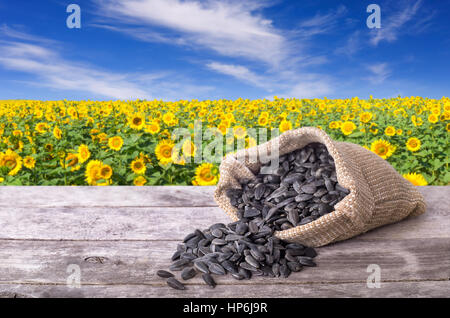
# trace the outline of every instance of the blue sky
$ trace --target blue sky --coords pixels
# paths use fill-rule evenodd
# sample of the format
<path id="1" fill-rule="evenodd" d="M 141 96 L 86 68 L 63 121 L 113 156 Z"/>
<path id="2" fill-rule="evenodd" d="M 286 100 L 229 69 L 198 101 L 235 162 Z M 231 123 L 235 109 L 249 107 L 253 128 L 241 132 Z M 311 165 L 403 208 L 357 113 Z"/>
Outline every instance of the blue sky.
<path id="1" fill-rule="evenodd" d="M 280 1 L 251 0 L 247 1 L 223 0 L 196 1 L 190 0 L 73 0 L 10 1 L 0 0 L 0 99 L 80 100 L 85 99 L 113 100 L 118 99 L 218 99 L 290 97 L 305 98 L 346 98 L 356 96 L 367 99 L 369 95 L 379 98 L 400 96 L 419 96 L 437 98 L 450 95 L 450 2 L 446 0 L 350 1 L 312 0 Z M 369 29 L 366 24 L 367 16 L 366 7 L 373 2 L 381 7 L 381 29 Z M 73 2 L 81 7 L 81 29 L 68 29 L 66 7 Z"/>

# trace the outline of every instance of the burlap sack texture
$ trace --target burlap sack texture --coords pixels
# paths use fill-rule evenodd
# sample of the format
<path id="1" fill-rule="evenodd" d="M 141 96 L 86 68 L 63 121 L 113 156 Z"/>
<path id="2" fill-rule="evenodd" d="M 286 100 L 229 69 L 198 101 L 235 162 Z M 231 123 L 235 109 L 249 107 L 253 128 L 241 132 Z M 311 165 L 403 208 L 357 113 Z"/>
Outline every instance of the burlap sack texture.
<path id="1" fill-rule="evenodd" d="M 231 204 L 226 194 L 226 188 L 240 188 L 239 179 L 244 178 L 254 178 L 260 167 L 261 163 L 249 163 L 248 157 L 264 151 L 269 151 L 278 142 L 280 156 L 303 147 L 312 142 L 319 142 L 324 144 L 335 161 L 338 183 L 351 191 L 346 197 L 335 205 L 335 210 L 310 223 L 286 230 L 275 232 L 275 236 L 281 239 L 314 247 L 324 246 L 330 243 L 348 239 L 372 229 L 387 224 L 397 222 L 408 216 L 420 215 L 425 212 L 426 206 L 422 196 L 411 183 L 398 174 L 388 162 L 372 152 L 358 145 L 346 142 L 333 141 L 324 131 L 313 127 L 305 127 L 288 131 L 278 137 L 260 145 L 225 156 L 220 166 L 220 178 L 214 196 L 217 203 L 234 221 L 238 220 L 236 210 Z"/>

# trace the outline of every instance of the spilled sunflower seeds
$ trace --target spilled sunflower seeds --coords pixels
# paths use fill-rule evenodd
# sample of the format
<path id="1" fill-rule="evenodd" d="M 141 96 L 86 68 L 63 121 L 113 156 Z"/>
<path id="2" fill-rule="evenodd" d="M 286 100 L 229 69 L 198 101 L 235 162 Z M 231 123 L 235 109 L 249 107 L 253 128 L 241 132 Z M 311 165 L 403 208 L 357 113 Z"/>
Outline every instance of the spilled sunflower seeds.
<path id="1" fill-rule="evenodd" d="M 205 283 L 212 289 L 217 285 L 212 275 L 223 275 L 230 274 L 236 280 L 249 279 L 253 276 L 280 277 L 286 278 L 293 272 L 300 272 L 306 267 L 316 267 L 314 259 L 317 255 L 315 249 L 296 243 L 285 242 L 273 236 L 275 231 L 285 230 L 311 222 L 334 210 L 334 206 L 350 192 L 338 184 L 333 157 L 329 155 L 325 146 L 318 143 L 311 143 L 303 148 L 280 157 L 280 167 L 271 174 L 258 174 L 253 180 L 241 180 L 241 189 L 229 189 L 227 193 L 232 205 L 236 208 L 239 220 L 229 224 L 217 223 L 202 231 L 197 229 L 185 237 L 182 244 L 178 244 L 177 249 L 172 257 L 171 271 L 181 271 L 181 279 L 187 281 L 200 273 Z M 160 270 L 156 275 L 167 279 L 167 284 L 174 289 L 183 290 L 186 286 L 175 278 L 172 273 Z"/>

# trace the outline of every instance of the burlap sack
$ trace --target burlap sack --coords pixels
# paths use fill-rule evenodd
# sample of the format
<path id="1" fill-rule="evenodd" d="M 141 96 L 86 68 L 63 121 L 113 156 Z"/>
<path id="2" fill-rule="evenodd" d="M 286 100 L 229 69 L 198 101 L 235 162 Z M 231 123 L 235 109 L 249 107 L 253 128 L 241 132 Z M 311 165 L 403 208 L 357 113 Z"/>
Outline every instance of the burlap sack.
<path id="1" fill-rule="evenodd" d="M 306 127 L 288 131 L 278 137 L 256 147 L 241 150 L 236 153 L 225 156 L 220 166 L 220 178 L 214 196 L 217 203 L 234 221 L 238 220 L 235 209 L 231 204 L 226 194 L 226 188 L 241 188 L 238 180 L 245 177 L 253 178 L 260 168 L 260 163 L 249 163 L 249 156 L 269 150 L 278 142 L 280 156 L 303 147 L 312 142 L 319 142 L 324 144 L 335 161 L 338 183 L 351 191 L 346 197 L 335 205 L 335 211 L 325 215 L 310 223 L 286 230 L 276 232 L 275 236 L 281 239 L 315 247 L 350 238 L 374 228 L 387 224 L 399 221 L 408 216 L 418 215 L 424 213 L 426 208 L 423 197 L 411 183 L 398 174 L 388 162 L 370 151 L 358 145 L 346 142 L 333 141 L 324 131 L 311 127 Z"/>

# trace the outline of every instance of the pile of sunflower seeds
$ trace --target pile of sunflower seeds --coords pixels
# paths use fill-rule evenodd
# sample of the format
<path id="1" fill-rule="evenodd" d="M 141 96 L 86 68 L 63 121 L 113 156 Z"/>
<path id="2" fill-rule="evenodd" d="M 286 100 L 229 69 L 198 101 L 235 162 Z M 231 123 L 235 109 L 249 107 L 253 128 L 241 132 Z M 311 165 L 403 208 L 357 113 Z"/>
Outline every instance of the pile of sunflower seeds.
<path id="1" fill-rule="evenodd" d="M 173 262 L 169 269 L 173 272 L 180 271 L 182 280 L 188 280 L 200 273 L 206 284 L 214 288 L 216 283 L 212 275 L 225 275 L 229 272 L 236 280 L 249 279 L 253 276 L 287 277 L 293 272 L 301 271 L 304 266 L 310 267 L 317 266 L 313 259 L 317 254 L 314 249 L 300 244 L 285 242 L 273 236 L 274 231 L 287 229 L 310 222 L 333 210 L 333 206 L 348 194 L 348 190 L 337 184 L 334 161 L 322 144 L 312 143 L 302 149 L 280 157 L 280 167 L 272 174 L 258 175 L 252 180 L 241 180 L 241 189 L 230 189 L 227 193 L 231 202 L 238 210 L 239 221 L 228 224 L 217 223 L 202 231 L 198 229 L 186 236 L 171 258 Z M 181 290 L 186 286 L 169 271 L 159 270 L 156 275 L 166 279 L 170 287 Z"/>
<path id="2" fill-rule="evenodd" d="M 169 267 L 170 271 L 181 271 L 181 279 L 186 280 L 190 279 L 202 272 L 202 277 L 206 284 L 213 288 L 217 285 L 211 274 L 222 275 L 229 273 L 237 280 L 250 279 L 252 275 L 261 276 L 277 277 L 281 276 L 288 277 L 291 272 L 298 272 L 305 266 L 316 266 L 313 258 L 317 255 L 314 249 L 299 244 L 284 242 L 272 236 L 274 230 L 260 222 L 252 222 L 256 227 L 250 226 L 248 219 L 244 218 L 236 222 L 227 225 L 220 223 L 215 224 L 203 231 L 196 230 L 185 237 L 183 244 L 179 244 L 172 258 L 173 264 Z M 160 270 L 156 274 L 163 278 L 167 278 L 167 283 L 170 287 L 181 290 L 185 289 L 184 284 L 177 280 L 171 272 Z"/>

